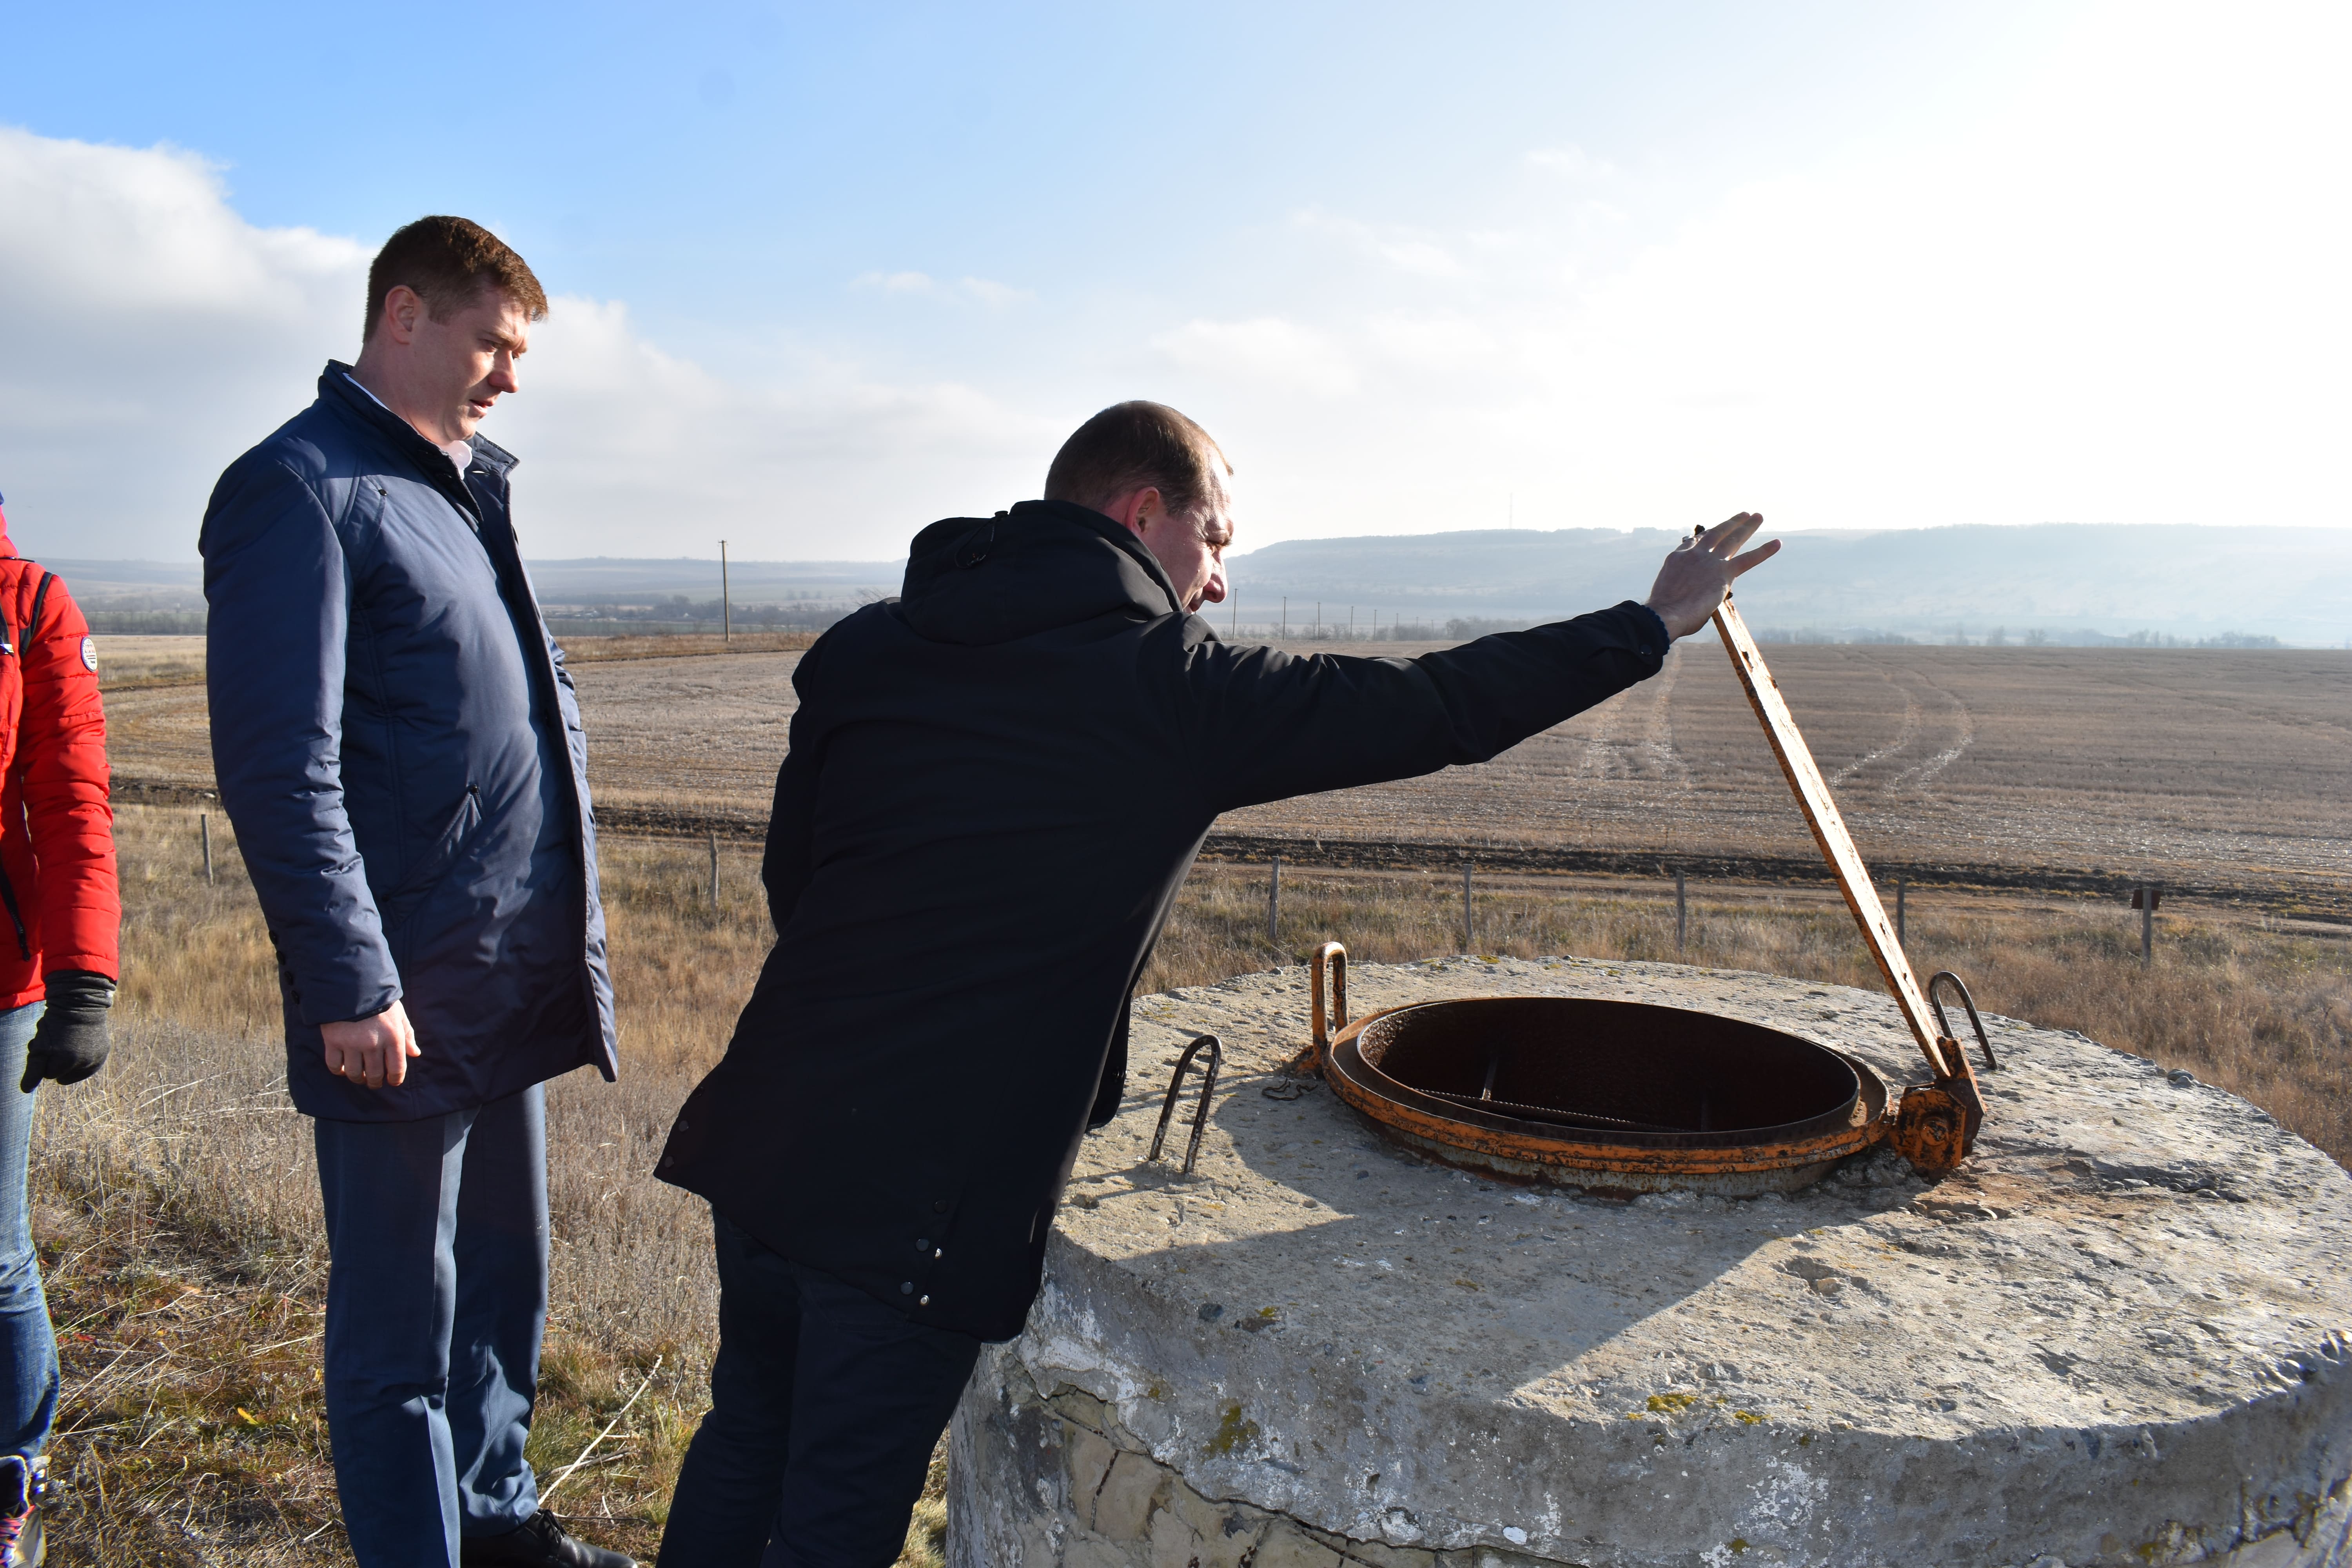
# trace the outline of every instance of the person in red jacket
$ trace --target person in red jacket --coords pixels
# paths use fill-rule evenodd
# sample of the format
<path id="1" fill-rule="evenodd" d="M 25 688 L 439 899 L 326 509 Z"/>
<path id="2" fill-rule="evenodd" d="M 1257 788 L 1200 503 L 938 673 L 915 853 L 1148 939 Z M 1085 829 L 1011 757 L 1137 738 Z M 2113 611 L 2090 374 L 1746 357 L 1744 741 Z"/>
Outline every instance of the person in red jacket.
<path id="1" fill-rule="evenodd" d="M 55 1417 L 58 1391 L 58 1355 L 29 1228 L 27 1157 L 37 1086 L 44 1079 L 68 1085 L 98 1072 L 108 1054 L 107 1017 L 117 981 L 120 908 L 95 646 L 82 615 L 58 576 L 17 556 L 0 510 L 0 1568 L 37 1563 L 43 1553 L 37 1507 L 46 1481 L 42 1454 Z"/>

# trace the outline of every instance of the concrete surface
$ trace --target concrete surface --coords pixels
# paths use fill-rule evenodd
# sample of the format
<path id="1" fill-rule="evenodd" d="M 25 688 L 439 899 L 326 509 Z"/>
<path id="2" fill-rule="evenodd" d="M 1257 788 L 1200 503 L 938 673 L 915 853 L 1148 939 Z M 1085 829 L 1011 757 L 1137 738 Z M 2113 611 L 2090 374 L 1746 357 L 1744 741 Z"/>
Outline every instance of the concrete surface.
<path id="1" fill-rule="evenodd" d="M 1805 1193 L 1743 1199 L 1652 1194 L 1627 1203 L 1555 1188 L 1517 1188 L 1428 1163 L 1387 1145 L 1320 1087 L 1287 1101 L 1263 1093 L 1306 1041 L 1307 976 L 1296 968 L 1139 1002 L 1135 1078 L 1119 1120 L 1087 1142 L 1049 1253 L 1047 1285 L 1023 1339 L 988 1353 L 952 1428 L 950 1557 L 961 1568 L 1070 1563 L 1187 1568 L 1601 1564 L 2312 1564 L 2344 1560 L 2352 1456 L 2352 1178 L 2246 1102 L 2074 1036 L 1988 1017 L 2005 1070 L 1985 1076 L 1990 1126 L 1968 1166 L 1931 1190 L 1889 1155 L 1861 1156 Z M 1856 1053 L 1899 1086 L 1927 1076 L 1890 1004 L 1873 993 L 1671 964 L 1462 959 L 1354 972 L 1359 1009 L 1443 995 L 1549 993 L 1626 997 L 1739 1015 Z M 1175 1048 L 1201 1030 L 1221 1034 L 1228 1058 L 1196 1176 L 1143 1159 Z"/>

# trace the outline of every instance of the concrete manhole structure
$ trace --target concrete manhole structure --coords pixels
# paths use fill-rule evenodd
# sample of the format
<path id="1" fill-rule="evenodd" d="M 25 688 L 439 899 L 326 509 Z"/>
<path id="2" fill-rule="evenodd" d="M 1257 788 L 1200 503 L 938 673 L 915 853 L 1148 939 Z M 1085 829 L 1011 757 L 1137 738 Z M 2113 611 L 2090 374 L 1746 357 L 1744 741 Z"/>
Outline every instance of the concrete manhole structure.
<path id="1" fill-rule="evenodd" d="M 2352 1553 L 2351 1177 L 2251 1105 L 2081 1037 L 1994 1019 L 2000 1052 L 1968 1003 L 1985 1079 L 1930 998 L 1948 975 L 1921 987 L 1755 642 L 1727 603 L 1715 623 L 1888 994 L 1665 965 L 1461 959 L 1357 973 L 1364 1016 L 1348 1022 L 1344 953 L 1327 943 L 1312 965 L 1146 1001 L 1135 1034 L 1138 1103 L 1084 1146 L 1024 1336 L 984 1356 L 951 1427 L 950 1556 L 959 1567 L 1226 1568 L 1828 1565 L 2339 1564 Z M 1205 1086 L 1179 1164 L 1155 1159 L 1195 1057 Z M 1176 1073 L 1163 1102 L 1147 1068 L 1158 1045 Z"/>
<path id="2" fill-rule="evenodd" d="M 1114 1124 L 1086 1141 L 1048 1252 L 1046 1286 L 1023 1339 L 987 1352 L 952 1427 L 950 1554 L 963 1568 L 1077 1564 L 1197 1568 L 1579 1564 L 2319 1564 L 2345 1561 L 2352 1455 L 2352 1177 L 2244 1101 L 2075 1036 L 1988 1018 L 2001 1069 L 1979 1079 L 1987 1113 L 1970 1157 L 1933 1186 L 1882 1143 L 1841 1157 L 1795 1192 L 1601 1192 L 1437 1163 L 1397 1143 L 1332 1091 L 1289 1074 L 1309 1034 L 1307 974 L 1295 968 L 1139 1002 L 1133 1099 Z M 1632 963 L 1456 960 L 1355 970 L 1356 1001 L 1369 1011 L 1508 994 L 1699 1011 L 1836 1052 L 1899 1091 L 1930 1079 L 1911 1026 L 1887 996 L 1774 977 Z M 1167 1068 L 1202 1033 L 1221 1037 L 1225 1062 L 1192 1175 L 1146 1158 Z"/>

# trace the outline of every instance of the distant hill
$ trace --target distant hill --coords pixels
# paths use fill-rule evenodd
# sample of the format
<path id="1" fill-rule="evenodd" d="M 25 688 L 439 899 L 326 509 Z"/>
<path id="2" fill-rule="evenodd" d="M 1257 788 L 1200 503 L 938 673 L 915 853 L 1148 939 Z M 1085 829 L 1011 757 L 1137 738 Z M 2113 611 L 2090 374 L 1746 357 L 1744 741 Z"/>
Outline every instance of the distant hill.
<path id="1" fill-rule="evenodd" d="M 2053 642 L 2097 642 L 2144 635 L 2196 641 L 2236 634 L 2304 646 L 2352 646 L 2352 529 L 2047 524 L 1784 533 L 1782 554 L 1746 580 L 1738 595 L 1745 616 L 1761 632 L 1815 639 L 1898 637 L 1930 642 L 2038 634 Z M 1441 632 L 1449 622 L 1533 623 L 1642 595 L 1676 536 L 1661 530 L 1506 530 L 1283 542 L 1232 556 L 1228 566 L 1239 604 L 1213 613 L 1217 624 L 1267 628 L 1286 618 L 1294 634 L 1314 623 L 1346 625 L 1352 605 L 1357 626 L 1417 625 Z M 530 571 L 549 614 L 576 631 L 617 616 L 688 623 L 718 616 L 719 565 L 715 560 L 592 558 L 532 562 Z M 822 624 L 863 600 L 897 591 L 903 562 L 735 562 L 728 569 L 730 596 L 749 625 L 765 606 L 783 624 Z M 51 561 L 88 605 L 122 619 L 116 630 L 196 629 L 202 605 L 197 566 L 174 563 Z"/>
<path id="2" fill-rule="evenodd" d="M 1784 532 L 1782 553 L 1745 580 L 1738 594 L 1744 616 L 1758 628 L 1817 636 L 1900 635 L 1924 641 L 1947 641 L 1957 628 L 1975 641 L 1999 626 L 2013 640 L 2038 630 L 2055 641 L 2101 640 L 2143 632 L 2196 640 L 2231 633 L 2273 637 L 2293 645 L 2341 646 L 2352 641 L 2352 529 L 2044 524 L 1848 532 Z M 1242 624 L 1276 620 L 1286 597 L 1292 628 L 1307 624 L 1319 600 L 1324 624 L 1345 620 L 1352 605 L 1358 624 L 1454 620 L 1537 621 L 1643 595 L 1676 536 L 1660 530 L 1478 531 L 1285 542 L 1230 558 Z"/>

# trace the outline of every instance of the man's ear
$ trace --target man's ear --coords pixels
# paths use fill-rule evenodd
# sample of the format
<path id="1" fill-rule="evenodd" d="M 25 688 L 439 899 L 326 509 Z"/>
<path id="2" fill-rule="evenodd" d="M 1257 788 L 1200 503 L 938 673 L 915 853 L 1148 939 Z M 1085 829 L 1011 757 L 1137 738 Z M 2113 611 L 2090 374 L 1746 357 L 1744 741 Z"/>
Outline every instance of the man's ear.
<path id="1" fill-rule="evenodd" d="M 390 332 L 394 342 L 406 345 L 414 342 L 419 321 L 426 310 L 425 302 L 407 285 L 396 285 L 386 291 L 383 305 L 379 332 Z"/>
<path id="2" fill-rule="evenodd" d="M 1156 487 L 1145 487 L 1130 497 L 1129 514 L 1121 521 L 1140 538 L 1145 528 L 1156 518 L 1166 514 L 1164 498 Z"/>

